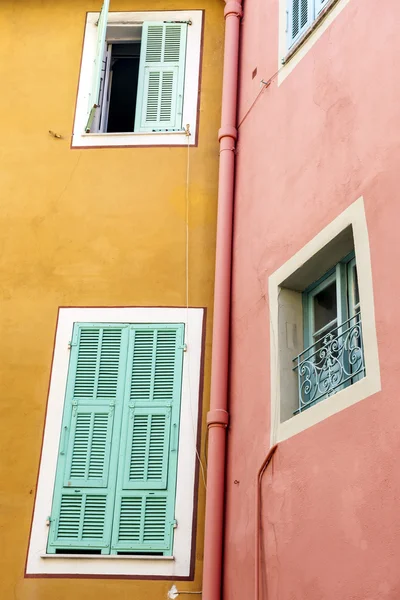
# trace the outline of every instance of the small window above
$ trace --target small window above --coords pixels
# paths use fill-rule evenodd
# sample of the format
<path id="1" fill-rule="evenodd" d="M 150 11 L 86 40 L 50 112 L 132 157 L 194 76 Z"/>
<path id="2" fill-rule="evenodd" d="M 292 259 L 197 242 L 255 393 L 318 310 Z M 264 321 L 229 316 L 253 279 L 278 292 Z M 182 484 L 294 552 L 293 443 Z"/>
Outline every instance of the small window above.
<path id="1" fill-rule="evenodd" d="M 296 42 L 300 40 L 305 33 L 318 18 L 321 14 L 329 5 L 333 5 L 334 0 L 287 0 L 287 50 L 289 51 Z"/>
<path id="2" fill-rule="evenodd" d="M 196 133 L 202 11 L 187 11 L 139 13 L 108 13 L 108 2 L 105 2 L 101 14 L 89 13 L 87 19 L 72 146 L 145 145 L 178 145 L 187 144 L 187 132 L 191 133 L 189 144 L 194 144 Z"/>

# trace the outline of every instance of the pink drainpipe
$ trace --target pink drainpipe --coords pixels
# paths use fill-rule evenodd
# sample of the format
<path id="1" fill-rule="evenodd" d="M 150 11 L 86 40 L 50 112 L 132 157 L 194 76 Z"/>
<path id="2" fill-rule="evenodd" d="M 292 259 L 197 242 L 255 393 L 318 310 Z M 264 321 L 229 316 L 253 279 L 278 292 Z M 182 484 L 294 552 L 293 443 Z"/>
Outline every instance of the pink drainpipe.
<path id="1" fill-rule="evenodd" d="M 220 600 L 221 595 L 223 531 L 225 480 L 225 457 L 226 433 L 228 422 L 228 378 L 232 244 L 235 147 L 237 136 L 236 119 L 237 107 L 239 32 L 242 9 L 241 1 L 225 0 L 225 37 L 221 127 L 219 131 L 220 155 L 215 279 L 212 352 L 211 387 L 210 411 L 207 416 L 208 434 L 208 457 L 203 580 L 203 600 Z"/>

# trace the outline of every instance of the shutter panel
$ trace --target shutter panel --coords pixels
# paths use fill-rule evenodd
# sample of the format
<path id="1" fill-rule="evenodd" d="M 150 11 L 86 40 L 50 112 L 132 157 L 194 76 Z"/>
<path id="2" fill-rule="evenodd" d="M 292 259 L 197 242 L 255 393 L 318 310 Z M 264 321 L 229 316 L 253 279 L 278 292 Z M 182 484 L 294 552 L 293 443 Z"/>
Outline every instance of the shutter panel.
<path id="1" fill-rule="evenodd" d="M 89 97 L 88 110 L 88 120 L 85 129 L 86 133 L 90 132 L 96 115 L 96 110 L 100 103 L 100 92 L 102 76 L 102 71 L 104 79 L 104 61 L 106 45 L 106 38 L 109 4 L 110 0 L 104 0 L 104 2 L 99 17 L 98 24 L 96 52 L 93 67 L 92 84 Z"/>
<path id="2" fill-rule="evenodd" d="M 313 11 L 314 0 L 288 0 L 289 4 L 288 19 L 288 48 L 290 48 L 311 24 L 314 17 L 314 9 Z"/>
<path id="3" fill-rule="evenodd" d="M 121 470 L 118 478 L 113 532 L 112 553 L 129 552 L 159 552 L 169 555 L 172 551 L 172 535 L 174 519 L 176 479 L 183 354 L 184 325 L 132 325 L 128 354 L 127 401 L 123 418 L 120 460 Z"/>
<path id="4" fill-rule="evenodd" d="M 162 554 L 168 554 L 167 550 L 171 553 L 172 543 L 172 522 L 168 519 L 170 510 L 168 494 L 161 492 L 143 493 L 138 492 L 129 494 L 123 494 L 117 506 L 115 525 L 116 529 L 114 538 L 113 547 L 117 552 L 131 552 L 136 554 L 154 552 Z"/>
<path id="5" fill-rule="evenodd" d="M 135 408 L 128 423 L 128 445 L 129 453 L 126 461 L 124 477 L 124 489 L 166 489 L 170 431 L 171 427 L 171 408 L 165 408 L 149 409 Z"/>
<path id="6" fill-rule="evenodd" d="M 186 48 L 187 24 L 152 22 L 144 22 L 143 27 L 139 72 L 137 101 L 134 131 L 161 131 L 182 130 L 182 122 L 185 62 Z"/>
<path id="7" fill-rule="evenodd" d="M 104 553 L 109 553 L 117 466 L 128 340 L 128 326 L 97 324 L 77 324 L 74 329 L 65 402 L 49 539 L 48 552 L 86 549 L 99 550 Z"/>

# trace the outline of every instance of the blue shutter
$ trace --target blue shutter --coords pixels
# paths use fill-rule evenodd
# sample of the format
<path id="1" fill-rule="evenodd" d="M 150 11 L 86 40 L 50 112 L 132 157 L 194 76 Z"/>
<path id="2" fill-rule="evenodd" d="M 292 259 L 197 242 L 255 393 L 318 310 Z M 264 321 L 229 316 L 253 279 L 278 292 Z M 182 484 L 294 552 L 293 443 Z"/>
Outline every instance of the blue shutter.
<path id="1" fill-rule="evenodd" d="M 118 477 L 113 532 L 112 553 L 125 552 L 133 553 L 150 552 L 168 554 L 172 552 L 177 466 L 179 422 L 181 397 L 184 325 L 136 325 L 131 327 L 127 367 L 128 372 L 126 394 L 129 401 L 125 404 L 121 438 L 120 472 Z"/>
<path id="2" fill-rule="evenodd" d="M 314 18 L 314 0 L 288 0 L 288 29 L 287 33 L 288 39 L 288 50 L 295 43 L 308 28 L 311 24 Z"/>
<path id="3" fill-rule="evenodd" d="M 134 131 L 141 132 L 182 130 L 182 123 L 184 80 L 186 48 L 187 24 L 154 22 L 144 22 L 143 27 L 139 72 L 137 101 Z"/>
<path id="4" fill-rule="evenodd" d="M 125 375 L 128 332 L 128 326 L 97 324 L 77 324 L 74 328 L 65 401 L 48 546 L 49 553 L 83 549 L 109 553 L 113 512 Z"/>

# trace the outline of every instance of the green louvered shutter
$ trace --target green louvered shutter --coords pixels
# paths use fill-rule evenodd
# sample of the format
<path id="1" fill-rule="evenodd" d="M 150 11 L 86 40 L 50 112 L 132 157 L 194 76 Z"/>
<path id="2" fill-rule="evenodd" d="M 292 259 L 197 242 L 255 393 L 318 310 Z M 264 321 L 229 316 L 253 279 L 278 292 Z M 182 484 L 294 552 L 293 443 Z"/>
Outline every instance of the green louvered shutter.
<path id="1" fill-rule="evenodd" d="M 172 552 L 175 500 L 182 371 L 184 326 L 179 325 L 136 325 L 131 328 L 128 356 L 126 397 L 121 438 L 120 469 L 117 485 L 112 546 L 111 553 L 143 553 L 154 552 L 167 555 Z"/>
<path id="2" fill-rule="evenodd" d="M 186 48 L 187 24 L 154 22 L 144 22 L 143 27 L 139 72 L 135 125 L 134 130 L 140 132 L 182 130 L 182 122 L 185 62 Z"/>
<path id="3" fill-rule="evenodd" d="M 92 82 L 88 105 L 87 118 L 87 123 L 85 129 L 86 132 L 90 132 L 95 118 L 97 108 L 100 102 L 100 95 L 101 81 L 106 42 L 106 36 L 109 5 L 110 0 L 104 0 L 97 25 L 98 29 L 97 34 L 96 52 L 93 67 Z"/>
<path id="4" fill-rule="evenodd" d="M 287 33 L 288 37 L 288 48 L 290 48 L 301 36 L 312 23 L 314 16 L 314 0 L 287 0 L 288 4 L 288 29 Z"/>
<path id="5" fill-rule="evenodd" d="M 88 550 L 109 553 L 117 471 L 119 444 L 126 370 L 129 326 L 102 324 L 75 324 L 73 335 L 62 426 L 50 528 L 48 548 L 48 553 Z"/>

